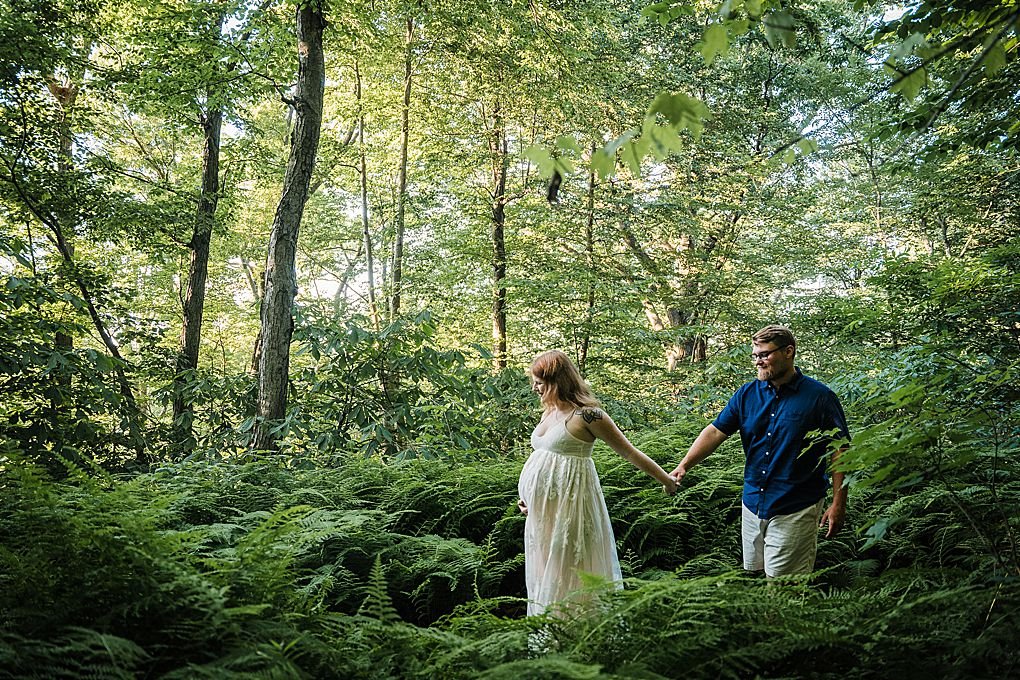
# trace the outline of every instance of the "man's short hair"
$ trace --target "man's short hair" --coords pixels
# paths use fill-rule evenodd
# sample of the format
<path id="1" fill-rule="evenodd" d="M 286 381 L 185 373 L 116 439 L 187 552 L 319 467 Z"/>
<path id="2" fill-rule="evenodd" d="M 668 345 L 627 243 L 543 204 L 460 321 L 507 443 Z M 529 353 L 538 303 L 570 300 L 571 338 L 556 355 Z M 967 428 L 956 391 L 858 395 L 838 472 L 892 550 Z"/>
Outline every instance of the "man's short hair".
<path id="1" fill-rule="evenodd" d="M 755 333 L 752 337 L 752 342 L 758 344 L 776 343 L 777 347 L 788 346 L 796 346 L 796 340 L 791 330 L 785 326 L 777 325 L 768 325 Z"/>

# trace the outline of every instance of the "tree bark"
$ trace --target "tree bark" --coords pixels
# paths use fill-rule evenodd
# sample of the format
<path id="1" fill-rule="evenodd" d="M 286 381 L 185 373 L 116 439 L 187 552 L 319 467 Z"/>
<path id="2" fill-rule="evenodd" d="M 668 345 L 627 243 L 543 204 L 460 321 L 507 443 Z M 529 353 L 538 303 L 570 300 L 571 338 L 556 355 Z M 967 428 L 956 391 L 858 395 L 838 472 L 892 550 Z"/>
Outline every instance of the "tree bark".
<path id="1" fill-rule="evenodd" d="M 368 283 L 367 293 L 369 305 L 370 316 L 376 331 L 380 330 L 380 324 L 376 294 L 376 284 L 374 266 L 374 255 L 372 238 L 370 230 L 367 181 L 367 163 L 364 142 L 364 136 L 365 118 L 363 109 L 362 86 L 359 64 L 356 60 L 355 65 L 356 87 L 356 98 L 358 106 L 359 116 L 358 134 L 361 211 L 362 233 L 366 256 Z"/>
<path id="2" fill-rule="evenodd" d="M 201 338 L 211 238 L 219 196 L 219 167 L 222 115 L 222 109 L 214 107 L 204 115 L 202 123 L 204 138 L 202 180 L 192 239 L 189 244 L 190 256 L 188 283 L 183 305 L 183 323 L 174 381 L 174 394 L 173 415 L 179 441 L 189 441 L 192 431 L 191 423 L 192 409 L 190 403 L 184 398 L 183 391 L 188 381 L 188 372 L 197 369 Z"/>
<path id="3" fill-rule="evenodd" d="M 393 262 L 392 273 L 392 291 L 390 299 L 390 320 L 395 321 L 400 314 L 405 220 L 407 189 L 407 176 L 409 133 L 409 113 L 412 83 L 412 54 L 414 23 L 410 15 L 406 20 L 405 64 L 403 100 L 401 118 L 400 162 L 394 224 Z"/>
<path id="4" fill-rule="evenodd" d="M 58 159 L 58 172 L 65 175 L 72 170 L 72 150 L 73 142 L 70 119 L 79 89 L 78 84 L 70 79 L 60 82 L 55 78 L 51 78 L 47 84 L 50 92 L 58 102 L 62 113 L 59 131 L 60 145 Z M 56 381 L 58 387 L 50 404 L 55 417 L 63 405 L 64 392 L 70 388 L 71 380 L 69 375 L 58 374 Z M 74 341 L 72 336 L 59 330 L 55 333 L 54 344 L 57 351 L 69 352 L 73 349 Z M 57 220 L 64 234 L 75 234 L 74 219 L 67 215 L 58 215 Z M 66 247 L 72 259 L 74 254 L 74 242 L 66 242 Z"/>
<path id="5" fill-rule="evenodd" d="M 73 142 L 70 122 L 71 114 L 79 89 L 78 84 L 69 79 L 64 83 L 58 83 L 55 78 L 48 82 L 48 88 L 60 106 L 62 114 L 59 126 L 59 137 L 60 143 L 58 159 L 58 172 L 66 176 L 72 170 L 72 154 Z M 59 417 L 65 410 L 65 400 L 70 391 L 72 383 L 71 375 L 65 372 L 56 372 L 53 379 L 55 387 L 49 402 L 51 427 L 55 437 L 61 437 L 63 430 Z M 75 345 L 73 336 L 58 329 L 54 336 L 54 347 L 57 353 L 70 353 Z M 75 218 L 69 214 L 58 214 L 55 219 L 64 233 L 73 235 L 75 231 Z M 67 247 L 72 258 L 74 251 L 74 242 L 68 242 Z"/>
<path id="6" fill-rule="evenodd" d="M 505 123 L 502 116 L 501 103 L 497 99 L 493 111 L 493 126 L 490 136 L 490 150 L 492 162 L 492 178 L 493 182 L 492 203 L 492 221 L 491 238 L 493 249 L 493 307 L 492 324 L 493 346 L 493 366 L 498 371 L 507 367 L 507 322 L 506 309 L 507 291 L 505 282 L 507 270 L 507 262 L 505 246 L 505 207 L 507 202 L 506 188 L 509 160 Z"/>
<path id="7" fill-rule="evenodd" d="M 597 279 L 595 269 L 594 236 L 596 175 L 593 168 L 589 172 L 588 183 L 586 217 L 584 232 L 585 252 L 587 271 L 585 323 L 582 329 L 582 335 L 578 350 L 578 367 L 582 375 L 586 375 L 595 305 L 595 283 Z M 594 143 L 591 150 L 592 157 L 596 153 L 597 147 Z"/>
<path id="8" fill-rule="evenodd" d="M 294 99 L 290 103 L 296 112 L 282 194 L 274 219 L 267 258 L 265 278 L 265 292 L 261 313 L 261 331 L 262 343 L 258 367 L 258 391 L 256 407 L 258 422 L 252 444 L 253 451 L 276 450 L 280 433 L 272 431 L 274 423 L 286 414 L 290 344 L 293 333 L 293 303 L 297 292 L 296 271 L 297 238 L 319 145 L 325 78 L 323 35 L 325 23 L 321 1 L 314 1 L 298 6 L 296 21 L 297 25 L 298 77 Z"/>

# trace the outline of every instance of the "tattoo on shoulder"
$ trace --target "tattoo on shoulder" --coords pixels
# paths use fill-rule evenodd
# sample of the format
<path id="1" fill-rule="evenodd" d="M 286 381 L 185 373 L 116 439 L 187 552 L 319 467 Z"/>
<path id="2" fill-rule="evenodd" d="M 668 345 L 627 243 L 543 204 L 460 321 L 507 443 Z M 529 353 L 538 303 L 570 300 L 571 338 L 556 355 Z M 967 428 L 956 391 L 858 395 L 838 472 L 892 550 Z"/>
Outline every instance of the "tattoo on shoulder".
<path id="1" fill-rule="evenodd" d="M 595 421 L 603 419 L 603 414 L 601 410 L 597 408 L 589 407 L 581 409 L 580 415 L 587 424 L 590 424 Z"/>

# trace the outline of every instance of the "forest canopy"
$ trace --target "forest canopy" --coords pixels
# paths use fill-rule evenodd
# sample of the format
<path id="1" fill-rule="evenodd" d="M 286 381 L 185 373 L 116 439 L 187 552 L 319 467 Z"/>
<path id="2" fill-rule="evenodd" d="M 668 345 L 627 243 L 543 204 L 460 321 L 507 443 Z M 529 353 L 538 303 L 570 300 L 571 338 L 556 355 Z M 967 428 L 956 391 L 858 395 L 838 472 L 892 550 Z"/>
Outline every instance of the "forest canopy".
<path id="1" fill-rule="evenodd" d="M 1016 641 L 1020 603 L 1020 378 L 1019 8 L 1014 1 L 928 0 L 907 5 L 874 1 L 376 0 L 370 3 L 315 0 L 0 0 L 0 677 L 874 677 L 1008 677 L 1020 670 Z M 525 371 L 533 356 L 551 347 L 568 352 L 611 416 L 646 454 L 669 470 L 753 371 L 747 357 L 753 332 L 775 322 L 797 333 L 797 366 L 834 389 L 847 413 L 852 437 L 839 461 L 850 492 L 847 529 L 821 544 L 815 573 L 774 586 L 739 570 L 741 447 L 730 441 L 668 499 L 602 444 L 595 452 L 627 582 L 623 592 L 603 593 L 598 617 L 524 617 L 522 531 L 516 484 L 540 410 Z"/>

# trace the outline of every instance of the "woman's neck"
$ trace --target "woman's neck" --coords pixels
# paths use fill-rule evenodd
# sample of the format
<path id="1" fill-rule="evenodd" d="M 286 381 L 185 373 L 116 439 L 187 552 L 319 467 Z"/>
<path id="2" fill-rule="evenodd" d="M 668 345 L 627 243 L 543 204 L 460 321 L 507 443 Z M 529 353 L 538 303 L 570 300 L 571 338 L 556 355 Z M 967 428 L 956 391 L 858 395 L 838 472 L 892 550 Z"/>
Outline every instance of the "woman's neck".
<path id="1" fill-rule="evenodd" d="M 574 405 L 567 402 L 557 401 L 556 403 L 545 405 L 544 411 L 546 415 L 563 414 L 569 413 L 576 409 Z"/>

